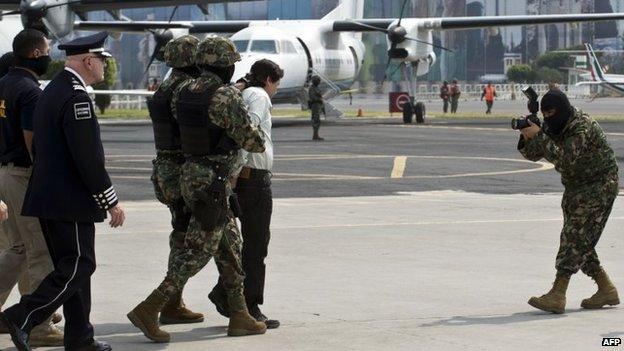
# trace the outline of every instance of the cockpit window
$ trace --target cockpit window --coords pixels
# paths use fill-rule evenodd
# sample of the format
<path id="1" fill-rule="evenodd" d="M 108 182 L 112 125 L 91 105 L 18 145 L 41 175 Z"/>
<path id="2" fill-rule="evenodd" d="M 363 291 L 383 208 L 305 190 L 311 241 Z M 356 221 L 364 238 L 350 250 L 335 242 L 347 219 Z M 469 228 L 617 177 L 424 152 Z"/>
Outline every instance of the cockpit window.
<path id="1" fill-rule="evenodd" d="M 258 52 L 276 54 L 277 52 L 276 46 L 276 42 L 272 40 L 256 40 L 252 42 L 250 51 L 254 52 Z"/>
<path id="2" fill-rule="evenodd" d="M 281 42 L 281 52 L 284 53 L 297 53 L 297 52 L 293 44 L 289 41 L 284 40 L 282 41 Z"/>
<path id="3" fill-rule="evenodd" d="M 246 52 L 248 47 L 249 41 L 250 40 L 235 40 L 233 42 L 236 47 L 237 51 L 240 53 Z"/>

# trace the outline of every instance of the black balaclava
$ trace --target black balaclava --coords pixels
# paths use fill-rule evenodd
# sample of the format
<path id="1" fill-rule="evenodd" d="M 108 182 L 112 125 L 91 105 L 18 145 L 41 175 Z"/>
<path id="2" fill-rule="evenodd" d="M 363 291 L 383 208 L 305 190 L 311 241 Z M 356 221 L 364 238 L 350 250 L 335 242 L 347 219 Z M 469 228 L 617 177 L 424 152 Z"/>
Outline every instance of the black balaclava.
<path id="1" fill-rule="evenodd" d="M 50 64 L 51 60 L 50 56 L 40 56 L 36 58 L 23 58 L 16 55 L 15 58 L 15 66 L 23 67 L 31 70 L 40 76 L 46 73 Z"/>
<path id="2" fill-rule="evenodd" d="M 177 68 L 175 69 L 185 73 L 194 78 L 196 78 L 200 76 L 201 74 L 201 70 L 196 66 L 186 66 L 188 67 Z"/>
<path id="3" fill-rule="evenodd" d="M 234 65 L 226 67 L 222 67 L 212 66 L 206 65 L 201 68 L 205 70 L 213 73 L 220 77 L 223 83 L 225 84 L 229 84 L 234 74 L 235 69 Z"/>
<path id="4" fill-rule="evenodd" d="M 574 110 L 567 97 L 564 93 L 559 90 L 549 90 L 543 97 L 540 102 L 542 112 L 552 109 L 556 111 L 554 115 L 544 119 L 543 130 L 545 134 L 554 139 L 559 137 L 563 131 L 568 121 L 573 114 Z"/>

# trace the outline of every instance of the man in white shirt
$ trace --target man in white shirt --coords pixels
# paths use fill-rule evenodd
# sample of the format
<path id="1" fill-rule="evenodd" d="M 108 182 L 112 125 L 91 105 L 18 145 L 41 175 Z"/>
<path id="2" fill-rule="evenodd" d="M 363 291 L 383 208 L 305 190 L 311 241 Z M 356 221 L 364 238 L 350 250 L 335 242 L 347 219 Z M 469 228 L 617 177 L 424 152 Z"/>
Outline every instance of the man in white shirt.
<path id="1" fill-rule="evenodd" d="M 280 81 L 284 74 L 282 69 L 272 61 L 264 59 L 255 62 L 247 76 L 247 88 L 241 93 L 248 108 L 251 124 L 259 129 L 264 141 L 265 149 L 264 153 L 250 153 L 240 150 L 242 167 L 237 178 L 234 191 L 238 197 L 241 211 L 239 215 L 243 239 L 242 258 L 243 268 L 245 272 L 244 293 L 250 314 L 259 321 L 264 322 L 269 329 L 279 328 L 279 321 L 268 319 L 258 307 L 264 302 L 265 265 L 264 261 L 268 253 L 268 246 L 270 238 L 270 223 L 272 211 L 271 171 L 273 167 L 273 143 L 271 137 L 271 129 L 272 125 L 271 116 L 271 99 L 277 91 Z M 225 291 L 220 280 L 209 296 L 222 314 L 227 314 Z"/>

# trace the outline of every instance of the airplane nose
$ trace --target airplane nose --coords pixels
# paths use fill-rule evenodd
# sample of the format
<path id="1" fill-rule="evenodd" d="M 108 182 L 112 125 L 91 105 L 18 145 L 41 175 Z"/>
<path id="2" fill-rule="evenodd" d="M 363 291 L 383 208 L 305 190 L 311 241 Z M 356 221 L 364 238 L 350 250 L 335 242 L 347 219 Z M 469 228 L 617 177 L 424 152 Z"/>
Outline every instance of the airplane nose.
<path id="1" fill-rule="evenodd" d="M 249 73 L 251 67 L 256 60 L 248 56 L 247 57 L 243 57 L 241 61 L 237 62 L 235 65 L 235 71 L 233 76 L 232 81 L 236 81 L 244 76 L 248 73 Z"/>

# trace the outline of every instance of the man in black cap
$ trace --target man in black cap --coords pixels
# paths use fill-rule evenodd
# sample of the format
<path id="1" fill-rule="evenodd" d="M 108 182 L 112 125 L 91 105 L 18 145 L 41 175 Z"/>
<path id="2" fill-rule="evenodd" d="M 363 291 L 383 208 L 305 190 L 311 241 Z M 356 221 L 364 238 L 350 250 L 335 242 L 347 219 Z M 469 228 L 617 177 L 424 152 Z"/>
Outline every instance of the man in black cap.
<path id="1" fill-rule="evenodd" d="M 94 246 L 95 222 L 102 222 L 106 217 L 106 210 L 111 216 L 110 226 L 117 227 L 123 224 L 125 216 L 105 168 L 104 156 L 99 127 L 92 102 L 86 92 L 86 87 L 103 79 L 105 59 L 111 56 L 102 48 L 108 33 L 102 32 L 95 35 L 79 38 L 58 47 L 67 54 L 66 68 L 53 79 L 43 92 L 34 113 L 35 153 L 33 173 L 24 201 L 23 214 L 38 217 L 54 264 L 54 271 L 47 276 L 32 294 L 23 296 L 19 303 L 0 313 L 0 319 L 7 325 L 13 342 L 19 350 L 30 350 L 28 335 L 32 328 L 46 319 L 59 307 L 63 305 L 66 320 L 64 340 L 65 350 L 112 350 L 108 344 L 94 340 L 94 331 L 89 319 L 91 305 L 90 278 L 96 267 Z"/>

